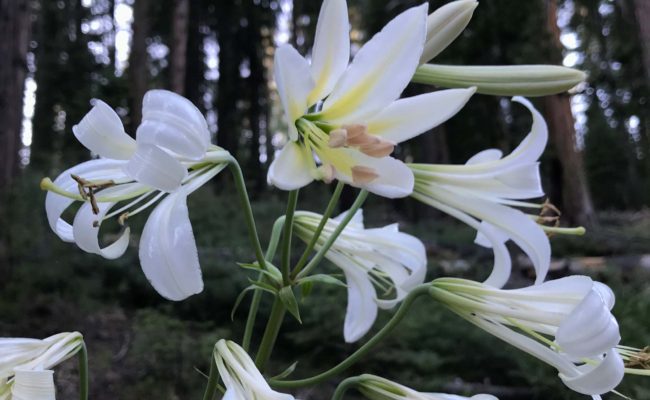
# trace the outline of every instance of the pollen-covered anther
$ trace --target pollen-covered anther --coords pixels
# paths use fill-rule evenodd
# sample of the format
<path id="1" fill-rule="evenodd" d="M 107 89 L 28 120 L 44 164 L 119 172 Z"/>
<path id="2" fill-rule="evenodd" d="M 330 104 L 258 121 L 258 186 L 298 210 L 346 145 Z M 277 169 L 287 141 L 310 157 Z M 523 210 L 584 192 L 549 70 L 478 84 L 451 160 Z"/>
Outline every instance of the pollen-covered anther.
<path id="1" fill-rule="evenodd" d="M 124 226 L 129 216 L 129 212 L 125 212 L 118 217 L 118 222 L 120 226 Z"/>
<path id="2" fill-rule="evenodd" d="M 330 148 L 338 148 L 342 147 L 346 144 L 348 136 L 346 129 L 339 128 L 334 130 L 330 131 L 329 136 L 329 140 L 328 144 Z"/>
<path id="3" fill-rule="evenodd" d="M 351 146 L 360 146 L 367 143 L 371 139 L 375 137 L 368 134 L 367 126 L 360 124 L 352 124 L 350 125 L 344 125 L 342 128 L 346 131 L 347 135 L 346 145 Z"/>
<path id="4" fill-rule="evenodd" d="M 323 164 L 317 168 L 317 174 L 318 172 L 319 179 L 328 184 L 332 182 L 334 180 L 335 174 L 335 168 L 330 164 Z"/>
<path id="5" fill-rule="evenodd" d="M 357 165 L 351 168 L 352 174 L 352 179 L 354 183 L 359 184 L 366 184 L 378 178 L 379 176 L 374 169 L 364 166 Z"/>
<path id="6" fill-rule="evenodd" d="M 377 139 L 370 143 L 366 144 L 359 147 L 359 150 L 365 154 L 372 157 L 379 158 L 388 156 L 394 151 L 395 143 L 375 137 L 373 138 Z"/>

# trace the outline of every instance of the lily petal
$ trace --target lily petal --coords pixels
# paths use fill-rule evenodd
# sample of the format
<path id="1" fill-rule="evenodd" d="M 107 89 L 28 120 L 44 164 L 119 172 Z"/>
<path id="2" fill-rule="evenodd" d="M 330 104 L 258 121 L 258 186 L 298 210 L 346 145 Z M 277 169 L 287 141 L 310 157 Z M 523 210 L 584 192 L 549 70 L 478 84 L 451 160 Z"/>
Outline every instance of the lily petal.
<path id="1" fill-rule="evenodd" d="M 139 143 L 136 151 L 123 170 L 131 177 L 137 181 L 166 192 L 172 192 L 178 188 L 187 174 L 185 167 L 176 159 L 168 153 L 156 146 L 149 144 Z"/>
<path id="2" fill-rule="evenodd" d="M 556 341 L 567 354 L 574 357 L 588 357 L 605 353 L 619 343 L 621 339 L 618 323 L 609 310 L 598 292 L 592 290 L 570 314 L 567 318 L 559 327 L 556 334 Z"/>
<path id="3" fill-rule="evenodd" d="M 95 159 L 77 165 L 63 172 L 55 179 L 54 184 L 64 190 L 68 192 L 76 193 L 78 184 L 70 175 L 76 175 L 88 180 L 123 179 L 127 178 L 122 169 L 127 162 L 107 159 Z M 48 222 L 51 228 L 63 241 L 70 242 L 74 242 L 73 230 L 71 225 L 61 218 L 62 213 L 75 201 L 50 191 L 47 192 L 45 205 Z"/>
<path id="4" fill-rule="evenodd" d="M 360 123 L 387 106 L 399 96 L 411 79 L 418 65 L 426 34 L 427 3 L 410 9 L 397 16 L 361 48 L 324 103 L 321 113 L 322 118 L 334 123 Z"/>
<path id="5" fill-rule="evenodd" d="M 54 372 L 51 370 L 29 370 L 17 369 L 15 372 L 15 377 L 11 392 L 13 400 L 55 400 L 56 389 L 55 389 L 53 376 Z"/>
<path id="6" fill-rule="evenodd" d="M 368 120 L 367 124 L 369 133 L 381 136 L 384 139 L 398 143 L 408 140 L 444 122 L 457 113 L 466 103 L 475 91 L 475 87 L 467 89 L 455 89 L 443 90 L 397 100 Z"/>
<path id="7" fill-rule="evenodd" d="M 587 364 L 576 368 L 581 372 L 573 377 L 561 373 L 559 376 L 567 387 L 579 393 L 587 395 L 600 395 L 614 390 L 622 380 L 624 376 L 624 364 L 622 358 L 615 349 L 610 349 L 603 360 L 595 366 Z"/>
<path id="8" fill-rule="evenodd" d="M 317 24 L 312 54 L 311 75 L 316 85 L 311 92 L 308 99 L 308 105 L 314 104 L 329 94 L 338 80 L 344 72 L 348 65 L 350 54 L 350 42 L 349 35 L 350 27 L 348 17 L 347 5 L 345 0 L 325 0 L 322 4 Z"/>
<path id="9" fill-rule="evenodd" d="M 73 223 L 73 230 L 74 240 L 78 247 L 87 252 L 99 255 L 107 259 L 115 259 L 121 256 L 128 248 L 130 232 L 130 228 L 126 227 L 121 233 L 118 239 L 107 247 L 102 248 L 99 243 L 99 233 L 101 221 L 106 214 L 116 203 L 98 203 L 99 213 L 94 215 L 91 205 L 85 202 L 80 208 L 75 216 Z"/>
<path id="10" fill-rule="evenodd" d="M 312 182 L 313 178 L 310 171 L 311 165 L 302 147 L 297 143 L 290 141 L 283 148 L 270 165 L 267 177 L 268 183 L 283 190 L 294 190 L 305 186 Z"/>
<path id="11" fill-rule="evenodd" d="M 310 64 L 290 45 L 284 45 L 276 49 L 274 61 L 274 76 L 279 96 L 284 109 L 289 131 L 289 137 L 292 142 L 298 140 L 298 132 L 295 124 L 296 120 L 304 114 L 308 106 L 308 98 L 315 85 L 311 75 Z"/>
<path id="12" fill-rule="evenodd" d="M 170 300 L 179 301 L 184 299 L 203 290 L 203 283 L 197 249 L 186 203 L 187 196 L 182 189 L 171 194 L 160 203 L 151 214 L 145 225 L 140 242 L 139 252 L 140 262 L 146 277 L 159 294 Z"/>
<path id="13" fill-rule="evenodd" d="M 72 130 L 75 136 L 86 148 L 102 157 L 113 159 L 128 160 L 136 149 L 136 141 L 128 135 L 124 130 L 121 120 L 114 110 L 104 102 L 100 100 L 95 100 L 94 106 L 82 119 L 78 124 L 73 126 Z"/>
<path id="14" fill-rule="evenodd" d="M 376 292 L 365 270 L 361 268 L 356 268 L 348 264 L 344 257 L 339 254 L 330 251 L 326 255 L 327 258 L 341 268 L 345 275 L 348 288 L 348 301 L 344 327 L 344 338 L 347 343 L 351 343 L 356 341 L 365 335 L 371 328 L 377 316 Z"/>
<path id="15" fill-rule="evenodd" d="M 196 160 L 203 157 L 210 144 L 210 135 L 206 120 L 197 107 L 187 99 L 175 93 L 164 90 L 150 90 L 145 95 L 143 101 L 143 120 L 136 133 L 138 143 L 152 144 L 163 148 L 185 157 Z"/>
<path id="16" fill-rule="evenodd" d="M 449 3 L 437 9 L 427 17 L 427 34 L 426 41 L 420 62 L 424 63 L 429 61 L 435 57 L 441 52 L 459 36 L 468 24 L 473 14 L 474 9 L 478 6 L 477 0 L 457 0 Z"/>

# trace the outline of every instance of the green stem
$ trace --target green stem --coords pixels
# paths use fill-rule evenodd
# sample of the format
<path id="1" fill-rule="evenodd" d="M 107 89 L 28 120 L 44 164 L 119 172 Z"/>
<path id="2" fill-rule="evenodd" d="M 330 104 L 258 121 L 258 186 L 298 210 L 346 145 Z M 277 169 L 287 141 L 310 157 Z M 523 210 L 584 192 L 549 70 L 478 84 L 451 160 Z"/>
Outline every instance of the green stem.
<path id="1" fill-rule="evenodd" d="M 259 370 L 262 371 L 269 359 L 282 323 L 286 310 L 279 297 L 276 297 L 274 301 L 267 325 L 255 360 L 255 363 Z"/>
<path id="2" fill-rule="evenodd" d="M 304 268 L 301 272 L 296 275 L 297 278 L 301 278 L 309 274 L 312 269 L 316 267 L 336 240 L 340 234 L 354 216 L 356 212 L 363 204 L 368 194 L 368 193 L 365 189 L 360 191 L 355 201 L 343 219 L 338 225 L 332 234 L 311 260 Z"/>
<path id="3" fill-rule="evenodd" d="M 255 221 L 248 195 L 242 171 L 238 163 L 234 157 L 230 157 L 229 166 L 231 168 L 236 186 L 244 211 L 245 217 L 245 221 L 247 225 L 249 234 L 249 238 L 254 248 L 257 261 L 262 269 L 266 269 L 266 263 L 257 232 Z"/>
<path id="4" fill-rule="evenodd" d="M 282 241 L 282 248 L 281 269 L 284 285 L 289 285 L 290 281 L 290 267 L 291 245 L 293 222 L 293 218 L 297 203 L 299 190 L 290 190 L 285 216 L 285 220 Z"/>
<path id="5" fill-rule="evenodd" d="M 355 376 L 353 377 L 349 377 L 339 383 L 333 395 L 332 400 L 341 400 L 345 392 L 356 385 L 360 381 L 362 380 L 360 376 Z"/>
<path id="6" fill-rule="evenodd" d="M 371 349 L 390 334 L 393 330 L 402 320 L 406 316 L 408 311 L 415 300 L 420 296 L 429 294 L 430 284 L 423 284 L 418 286 L 406 296 L 399 308 L 386 325 L 354 353 L 337 365 L 326 371 L 312 377 L 298 380 L 288 381 L 275 380 L 271 379 L 268 383 L 277 388 L 297 388 L 315 385 L 341 373 L 354 364 L 362 357 L 366 355 Z"/>
<path id="7" fill-rule="evenodd" d="M 263 293 L 261 289 L 255 289 L 250 306 L 242 342 L 242 346 L 245 351 L 249 351 L 253 330 Z M 275 221 L 265 256 L 265 259 L 270 263 L 274 257 L 278 244 L 285 218 L 283 215 Z M 263 279 L 264 275 L 260 273 L 258 280 Z"/>
<path id="8" fill-rule="evenodd" d="M 345 184 L 345 183 L 339 181 L 331 198 L 328 204 L 321 220 L 313 236 L 291 274 L 291 278 L 294 279 L 298 275 L 305 265 L 320 236 L 322 231 L 334 210 L 337 204 Z"/>
<path id="9" fill-rule="evenodd" d="M 79 372 L 79 396 L 80 400 L 87 400 L 88 398 L 89 387 L 88 366 L 88 358 L 87 349 L 85 344 L 82 340 L 80 349 L 78 354 Z"/>
<path id="10" fill-rule="evenodd" d="M 214 351 L 211 355 L 211 359 L 209 373 L 208 381 L 203 398 L 203 400 L 212 400 L 216 393 L 219 377 L 218 370 L 216 366 L 216 362 L 214 356 Z"/>

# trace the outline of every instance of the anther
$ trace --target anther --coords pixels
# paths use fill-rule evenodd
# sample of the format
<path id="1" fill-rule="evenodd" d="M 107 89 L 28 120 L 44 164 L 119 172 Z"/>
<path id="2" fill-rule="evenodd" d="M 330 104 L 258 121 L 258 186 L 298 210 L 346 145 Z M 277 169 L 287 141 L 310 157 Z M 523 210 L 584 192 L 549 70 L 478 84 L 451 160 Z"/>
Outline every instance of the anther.
<path id="1" fill-rule="evenodd" d="M 352 172 L 352 179 L 354 183 L 361 184 L 365 184 L 370 182 L 378 178 L 379 176 L 374 169 L 367 167 L 358 165 L 351 168 Z"/>
<path id="2" fill-rule="evenodd" d="M 332 148 L 338 148 L 343 147 L 346 143 L 348 136 L 348 132 L 344 129 L 341 128 L 330 131 L 329 136 L 329 140 L 328 145 Z"/>
<path id="3" fill-rule="evenodd" d="M 347 139 L 346 144 L 350 146 L 358 146 L 367 142 L 367 137 L 371 135 L 367 135 L 367 128 L 365 125 L 357 124 L 353 124 L 349 125 L 344 125 L 342 128 L 346 130 L 347 135 Z"/>
<path id="4" fill-rule="evenodd" d="M 124 226 L 126 222 L 126 220 L 129 216 L 129 211 L 125 212 L 118 217 L 118 223 L 121 225 L 119 226 Z"/>
<path id="5" fill-rule="evenodd" d="M 376 142 L 360 146 L 359 150 L 365 154 L 372 157 L 378 158 L 385 157 L 391 154 L 394 150 L 395 144 L 391 142 L 381 139 L 377 138 Z"/>
<path id="6" fill-rule="evenodd" d="M 330 164 L 323 164 L 317 168 L 318 173 L 321 180 L 327 184 L 331 183 L 334 179 L 335 173 L 335 168 Z"/>

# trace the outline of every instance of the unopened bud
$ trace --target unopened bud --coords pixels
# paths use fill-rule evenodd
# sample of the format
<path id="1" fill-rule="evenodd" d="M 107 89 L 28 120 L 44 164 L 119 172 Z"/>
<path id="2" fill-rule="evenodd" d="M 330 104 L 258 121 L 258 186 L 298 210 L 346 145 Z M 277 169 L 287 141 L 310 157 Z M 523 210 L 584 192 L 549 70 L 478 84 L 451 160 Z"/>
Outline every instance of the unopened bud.
<path id="1" fill-rule="evenodd" d="M 502 96 L 543 96 L 565 92 L 585 80 L 586 76 L 584 72 L 574 69 L 560 66 L 548 65 L 491 66 L 463 66 L 427 64 L 419 66 L 411 82 L 429 84 L 449 88 L 461 88 L 476 87 L 477 93 Z"/>
<path id="2" fill-rule="evenodd" d="M 439 8 L 429 15 L 427 19 L 427 33 L 426 40 L 420 61 L 421 64 L 428 62 L 445 49 L 454 40 L 458 37 L 468 24 L 478 3 L 476 0 L 458 0 L 447 4 Z"/>

